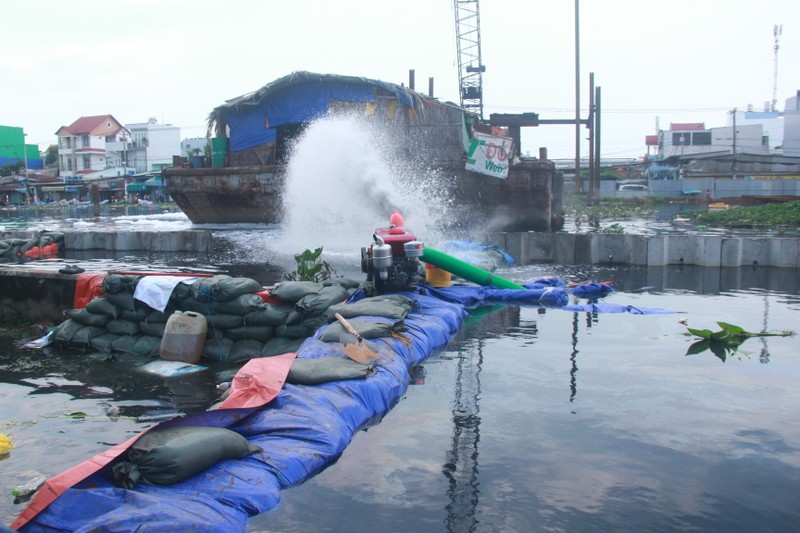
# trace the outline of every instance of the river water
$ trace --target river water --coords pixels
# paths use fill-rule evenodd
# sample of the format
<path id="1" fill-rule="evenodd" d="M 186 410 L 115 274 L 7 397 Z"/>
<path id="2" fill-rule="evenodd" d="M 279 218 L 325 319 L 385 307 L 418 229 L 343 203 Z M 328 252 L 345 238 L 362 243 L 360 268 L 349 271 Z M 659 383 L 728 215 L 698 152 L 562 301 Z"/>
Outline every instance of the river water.
<path id="1" fill-rule="evenodd" d="M 250 520 L 249 532 L 336 531 L 500 531 L 793 531 L 800 522 L 800 433 L 795 406 L 800 405 L 800 343 L 796 336 L 750 338 L 723 361 L 709 351 L 686 356 L 693 339 L 678 319 L 685 318 L 691 327 L 718 330 L 717 322 L 728 322 L 754 332 L 796 330 L 800 307 L 800 279 L 796 270 L 760 268 L 718 269 L 531 265 L 501 267 L 498 274 L 521 283 L 546 275 L 574 281 L 611 281 L 615 289 L 605 302 L 672 310 L 674 314 L 591 313 L 529 307 L 503 307 L 475 311 L 448 347 L 416 369 L 414 385 L 381 423 L 357 435 L 336 463 L 301 486 L 285 490 L 278 508 Z M 88 352 L 21 349 L 13 338 L 0 342 L 0 430 L 16 444 L 10 455 L 0 461 L 0 522 L 7 524 L 24 508 L 10 497 L 10 490 L 38 472 L 50 477 L 168 417 L 207 409 L 220 398 L 215 376 L 220 367 L 184 377 L 164 378 L 137 371 L 138 360 Z M 152 257 L 138 255 L 68 259 L 100 269 L 108 265 L 195 269 L 246 275 L 268 282 L 293 265 L 291 255 L 301 249 L 286 244 L 280 227 L 210 228 L 225 245 L 209 257 L 184 256 Z M 109 213 L 106 219 L 64 218 L 59 225 L 177 229 L 188 223 L 181 213 L 162 212 Z M 357 250 L 333 246 L 327 257 L 340 275 L 361 279 Z"/>

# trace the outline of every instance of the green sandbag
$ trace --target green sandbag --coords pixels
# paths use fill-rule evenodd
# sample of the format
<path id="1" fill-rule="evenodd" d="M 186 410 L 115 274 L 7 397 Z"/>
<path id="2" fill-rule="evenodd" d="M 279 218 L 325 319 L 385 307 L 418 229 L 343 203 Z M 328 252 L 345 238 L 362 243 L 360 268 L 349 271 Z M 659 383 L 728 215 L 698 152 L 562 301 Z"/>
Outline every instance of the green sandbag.
<path id="1" fill-rule="evenodd" d="M 197 300 L 193 297 L 189 297 L 178 301 L 176 305 L 178 310 L 198 313 L 206 315 L 214 313 L 210 302 L 202 302 Z"/>
<path id="2" fill-rule="evenodd" d="M 333 320 L 335 313 L 339 313 L 345 318 L 361 316 L 379 316 L 399 320 L 404 319 L 407 314 L 413 309 L 414 301 L 402 295 L 392 294 L 365 298 L 354 303 L 348 304 L 338 304 L 330 307 L 326 314 L 327 321 Z"/>
<path id="3" fill-rule="evenodd" d="M 287 383 L 313 385 L 334 381 L 352 379 L 362 379 L 375 374 L 376 370 L 374 363 L 364 364 L 347 358 L 335 357 L 322 357 L 318 358 L 295 358 L 286 379 Z"/>
<path id="4" fill-rule="evenodd" d="M 197 280 L 191 285 L 191 295 L 196 301 L 203 302 L 210 302 L 214 300 L 214 286 L 219 282 L 231 279 L 231 276 L 225 275 L 215 275 L 211 277 L 204 277 Z"/>
<path id="5" fill-rule="evenodd" d="M 117 293 L 108 293 L 104 296 L 107 300 L 118 307 L 123 310 L 134 311 L 136 308 L 136 303 L 132 292 L 121 292 Z"/>
<path id="6" fill-rule="evenodd" d="M 310 337 L 315 333 L 317 329 L 325 323 L 325 318 L 322 316 L 313 316 L 307 318 L 300 323 L 295 325 L 290 325 L 286 324 L 275 327 L 275 335 L 278 336 L 290 338 L 305 338 Z"/>
<path id="7" fill-rule="evenodd" d="M 265 343 L 260 355 L 262 357 L 266 357 L 284 354 L 285 353 L 296 352 L 305 340 L 304 338 L 291 339 L 284 337 L 274 337 Z"/>
<path id="8" fill-rule="evenodd" d="M 213 301 L 218 302 L 228 302 L 242 295 L 255 293 L 263 289 L 262 285 L 254 279 L 243 277 L 235 277 L 227 279 L 220 279 L 212 288 Z"/>
<path id="9" fill-rule="evenodd" d="M 86 306 L 86 310 L 96 314 L 101 314 L 106 315 L 112 318 L 116 318 L 122 310 L 104 297 L 94 297 Z"/>
<path id="10" fill-rule="evenodd" d="M 358 289 L 361 285 L 361 283 L 363 282 L 347 278 L 332 278 L 327 280 L 322 283 L 324 287 L 325 286 L 340 285 L 346 289 L 351 290 Z"/>
<path id="11" fill-rule="evenodd" d="M 148 314 L 148 309 L 138 304 L 134 310 L 130 310 L 122 309 L 119 316 L 117 318 L 128 321 L 137 322 L 143 321 L 147 318 Z"/>
<path id="12" fill-rule="evenodd" d="M 144 276 L 118 274 L 110 274 L 102 280 L 102 286 L 103 292 L 107 295 L 114 294 L 129 293 L 132 297 L 139 280 Z"/>
<path id="13" fill-rule="evenodd" d="M 261 297 L 256 294 L 243 294 L 227 301 L 216 301 L 212 304 L 212 308 L 215 313 L 222 314 L 228 314 L 245 315 L 251 312 L 257 311 L 263 307 L 264 303 Z"/>
<path id="14" fill-rule="evenodd" d="M 348 321 L 359 334 L 364 338 L 369 339 L 389 336 L 394 333 L 400 333 L 408 329 L 402 319 L 396 321 L 379 319 L 379 321 L 372 321 L 353 319 Z M 332 342 L 339 341 L 342 334 L 347 332 L 343 326 L 338 321 L 331 324 L 319 338 L 323 342 Z"/>
<path id="15" fill-rule="evenodd" d="M 219 335 L 207 339 L 203 348 L 202 357 L 211 361 L 222 362 L 227 362 L 234 343 L 234 341 L 224 336 L 219 336 Z"/>
<path id="16" fill-rule="evenodd" d="M 298 324 L 308 317 L 313 316 L 320 315 L 330 307 L 335 304 L 341 303 L 348 298 L 348 294 L 347 289 L 339 285 L 331 285 L 333 286 L 323 287 L 318 293 L 306 295 L 295 304 L 293 310 L 287 318 L 286 323 L 290 325 Z"/>
<path id="17" fill-rule="evenodd" d="M 243 324 L 243 317 L 239 315 L 229 314 L 210 314 L 205 315 L 207 322 L 207 327 L 209 331 L 221 329 L 224 330 L 241 327 Z"/>
<path id="18" fill-rule="evenodd" d="M 263 348 L 264 343 L 256 340 L 238 340 L 232 346 L 227 359 L 225 363 L 240 363 L 248 361 L 253 358 L 257 358 L 261 356 L 261 352 Z"/>
<path id="19" fill-rule="evenodd" d="M 70 341 L 70 345 L 84 347 L 90 347 L 92 339 L 106 333 L 106 329 L 90 326 L 84 326 L 76 332 L 72 337 Z"/>
<path id="20" fill-rule="evenodd" d="M 74 335 L 82 328 L 85 327 L 81 323 L 71 319 L 67 319 L 56 327 L 54 330 L 54 342 L 65 345 L 69 343 Z"/>
<path id="21" fill-rule="evenodd" d="M 159 354 L 159 352 L 162 339 L 158 337 L 143 335 L 136 340 L 130 351 L 130 353 L 140 356 L 147 357 Z"/>
<path id="22" fill-rule="evenodd" d="M 105 334 L 95 337 L 90 340 L 90 345 L 95 349 L 102 352 L 111 352 L 113 343 L 120 337 L 116 334 L 110 333 L 105 333 Z"/>
<path id="23" fill-rule="evenodd" d="M 271 304 L 267 304 L 258 310 L 244 315 L 244 324 L 250 326 L 258 326 L 262 325 L 271 326 L 278 326 L 284 324 L 292 308 L 288 306 Z"/>
<path id="24" fill-rule="evenodd" d="M 83 309 L 74 309 L 65 311 L 64 315 L 86 326 L 92 326 L 102 328 L 106 327 L 108 323 L 112 320 L 110 316 L 91 312 L 85 308 Z"/>
<path id="25" fill-rule="evenodd" d="M 292 304 L 296 303 L 306 295 L 318 293 L 324 286 L 319 283 L 308 281 L 284 281 L 277 284 L 270 292 L 270 296 L 274 297 L 285 303 Z"/>
<path id="26" fill-rule="evenodd" d="M 140 332 L 139 323 L 131 321 L 119 319 L 116 319 L 109 321 L 106 327 L 108 332 L 120 335 L 134 335 Z"/>
<path id="27" fill-rule="evenodd" d="M 122 335 L 112 342 L 111 346 L 111 350 L 115 352 L 130 353 L 134 353 L 134 348 L 137 342 L 143 335 L 134 335 L 132 336 Z"/>
<path id="28" fill-rule="evenodd" d="M 250 339 L 259 341 L 263 343 L 271 339 L 274 335 L 274 326 L 241 326 L 243 327 L 229 329 L 225 331 L 225 335 L 232 339 L 237 341 Z"/>
<path id="29" fill-rule="evenodd" d="M 111 471 L 114 485 L 131 490 L 139 481 L 153 485 L 171 485 L 208 469 L 220 461 L 228 459 L 239 459 L 262 450 L 237 433 L 225 428 L 201 426 L 178 426 L 150 430 L 139 438 L 127 451 L 123 460 L 113 465 Z"/>
<path id="30" fill-rule="evenodd" d="M 168 317 L 164 312 L 153 310 L 149 312 L 145 321 L 149 323 L 167 323 Z"/>
<path id="31" fill-rule="evenodd" d="M 166 323 L 153 323 L 151 322 L 143 321 L 139 323 L 139 330 L 144 334 L 150 336 L 163 337 L 166 326 Z"/>

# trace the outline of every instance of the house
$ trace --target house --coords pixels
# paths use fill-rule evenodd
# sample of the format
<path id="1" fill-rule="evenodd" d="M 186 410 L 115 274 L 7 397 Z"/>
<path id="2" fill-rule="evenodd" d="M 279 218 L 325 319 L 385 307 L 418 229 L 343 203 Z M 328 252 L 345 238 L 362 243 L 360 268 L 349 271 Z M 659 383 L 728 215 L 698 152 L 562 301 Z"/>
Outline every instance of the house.
<path id="1" fill-rule="evenodd" d="M 136 173 L 145 173 L 171 166 L 173 161 L 172 157 L 181 154 L 180 128 L 169 124 L 158 124 L 156 117 L 150 117 L 146 123 L 130 123 L 125 125 L 130 134 L 127 149 L 127 159 L 128 165 L 133 167 Z"/>

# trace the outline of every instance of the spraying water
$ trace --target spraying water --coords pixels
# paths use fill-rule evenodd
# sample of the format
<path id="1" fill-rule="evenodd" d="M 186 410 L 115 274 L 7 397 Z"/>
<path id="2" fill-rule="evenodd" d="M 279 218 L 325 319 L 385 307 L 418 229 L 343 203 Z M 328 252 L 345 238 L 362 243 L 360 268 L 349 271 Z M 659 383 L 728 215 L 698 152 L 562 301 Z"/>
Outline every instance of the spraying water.
<path id="1" fill-rule="evenodd" d="M 403 142 L 383 131 L 376 131 L 372 125 L 351 116 L 332 116 L 311 124 L 295 144 L 288 167 L 283 203 L 286 213 L 281 241 L 293 250 L 314 249 L 322 245 L 326 253 L 359 256 L 361 247 L 369 244 L 375 227 L 387 227 L 390 213 L 395 209 L 403 213 L 407 226 L 422 240 L 438 239 L 442 220 L 448 216 L 449 206 L 442 193 L 441 179 L 434 175 L 422 176 L 396 155 Z"/>

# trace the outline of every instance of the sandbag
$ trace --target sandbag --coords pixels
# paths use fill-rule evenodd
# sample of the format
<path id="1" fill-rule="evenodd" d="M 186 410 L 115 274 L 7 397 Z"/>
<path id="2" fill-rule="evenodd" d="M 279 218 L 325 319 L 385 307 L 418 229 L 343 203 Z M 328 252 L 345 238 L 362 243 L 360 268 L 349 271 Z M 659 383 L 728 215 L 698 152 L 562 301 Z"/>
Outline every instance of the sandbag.
<path id="1" fill-rule="evenodd" d="M 131 336 L 125 335 L 116 337 L 118 338 L 111 343 L 111 350 L 113 351 L 125 353 L 134 353 L 134 348 L 137 342 L 143 335 L 135 335 Z"/>
<path id="2" fill-rule="evenodd" d="M 150 336 L 163 337 L 166 326 L 166 323 L 151 322 L 143 321 L 139 323 L 139 330 L 144 334 Z"/>
<path id="3" fill-rule="evenodd" d="M 271 339 L 274 335 L 274 326 L 243 326 L 241 327 L 229 329 L 225 331 L 225 335 L 234 340 L 247 340 L 245 339 L 257 340 L 263 343 Z"/>
<path id="4" fill-rule="evenodd" d="M 373 338 L 387 337 L 395 333 L 400 333 L 408 330 L 403 320 L 390 320 L 380 319 L 373 321 L 354 319 L 348 321 L 361 336 L 368 339 Z M 320 335 L 319 340 L 326 342 L 330 342 L 339 341 L 342 334 L 347 332 L 343 326 L 337 321 L 333 323 Z"/>
<path id="5" fill-rule="evenodd" d="M 201 278 L 195 281 L 191 286 L 191 294 L 194 299 L 200 302 L 210 302 L 214 300 L 214 286 L 221 281 L 232 279 L 231 276 L 225 275 L 213 275 L 215 276 Z"/>
<path id="6" fill-rule="evenodd" d="M 54 342 L 65 345 L 69 343 L 74 335 L 82 328 L 85 326 L 80 323 L 72 319 L 67 319 L 57 326 L 54 330 Z"/>
<path id="7" fill-rule="evenodd" d="M 101 328 L 106 327 L 108 323 L 113 319 L 110 316 L 91 312 L 85 308 L 83 309 L 73 309 L 64 311 L 64 315 L 70 319 L 72 319 L 86 326 L 92 326 Z"/>
<path id="8" fill-rule="evenodd" d="M 130 351 L 130 353 L 140 356 L 147 357 L 159 354 L 161 340 L 163 340 L 159 337 L 143 335 L 137 338 Z"/>
<path id="9" fill-rule="evenodd" d="M 333 278 L 326 280 L 322 283 L 323 286 L 327 286 L 338 285 L 343 287 L 348 290 L 353 290 L 357 289 L 361 286 L 362 282 L 360 281 L 341 277 L 343 278 Z"/>
<path id="10" fill-rule="evenodd" d="M 171 485 L 204 471 L 220 461 L 228 459 L 239 459 L 262 450 L 237 433 L 225 428 L 201 426 L 176 426 L 178 427 L 156 428 L 146 433 L 130 447 L 124 456 L 124 460 L 113 465 L 110 472 L 115 486 L 131 490 L 139 481 L 153 485 Z"/>
<path id="11" fill-rule="evenodd" d="M 285 323 L 289 313 L 292 309 L 290 306 L 267 304 L 258 310 L 247 314 L 244 317 L 243 323 L 248 326 L 253 325 L 279 326 Z"/>
<path id="12" fill-rule="evenodd" d="M 226 363 L 239 363 L 249 361 L 250 359 L 260 357 L 263 346 L 264 343 L 256 340 L 238 340 L 233 345 L 230 350 Z"/>
<path id="13" fill-rule="evenodd" d="M 106 333 L 105 329 L 91 326 L 84 326 L 76 332 L 71 338 L 70 343 L 72 345 L 84 347 L 89 347 L 92 339 Z"/>
<path id="14" fill-rule="evenodd" d="M 118 317 L 117 318 L 124 320 L 133 322 L 137 322 L 144 321 L 147 317 L 148 313 L 148 309 L 138 304 L 134 310 L 122 309 Z"/>
<path id="15" fill-rule="evenodd" d="M 86 305 L 85 309 L 90 312 L 96 314 L 101 314 L 114 318 L 116 318 L 122 310 L 104 297 L 95 297 Z"/>
<path id="16" fill-rule="evenodd" d="M 175 285 L 170 296 L 170 300 L 179 301 L 191 297 L 191 284 L 180 282 Z"/>
<path id="17" fill-rule="evenodd" d="M 212 287 L 212 294 L 214 302 L 227 302 L 239 296 L 247 294 L 252 294 L 259 291 L 263 288 L 261 284 L 254 279 L 243 277 L 233 277 L 235 278 L 221 279 Z"/>
<path id="18" fill-rule="evenodd" d="M 107 295 L 112 294 L 129 293 L 133 295 L 136 286 L 139 280 L 143 276 L 136 275 L 110 274 L 103 279 L 102 284 L 103 292 Z"/>
<path id="19" fill-rule="evenodd" d="M 270 292 L 270 296 L 274 297 L 285 303 L 294 304 L 307 295 L 317 293 L 324 287 L 321 283 L 306 281 L 284 281 L 277 284 Z"/>
<path id="20" fill-rule="evenodd" d="M 145 321 L 149 323 L 166 323 L 168 319 L 168 315 L 163 312 L 156 310 L 151 310 L 148 314 Z"/>
<path id="21" fill-rule="evenodd" d="M 210 302 L 202 302 L 197 300 L 193 297 L 189 297 L 181 300 L 176 303 L 177 308 L 182 311 L 194 312 L 201 314 L 212 314 L 213 310 Z"/>
<path id="22" fill-rule="evenodd" d="M 396 294 L 384 295 L 364 298 L 354 303 L 348 304 L 338 304 L 330 307 L 326 313 L 328 321 L 334 319 L 335 312 L 341 314 L 344 318 L 348 318 L 360 316 L 380 316 L 390 318 L 397 320 L 404 319 L 407 314 L 413 309 L 414 304 L 412 300 L 404 296 Z"/>
<path id="23" fill-rule="evenodd" d="M 264 306 L 262 298 L 256 294 L 249 293 L 247 294 L 242 294 L 228 301 L 215 301 L 212 306 L 214 312 L 220 314 L 228 314 L 245 315 L 251 312 L 257 311 Z"/>
<path id="24" fill-rule="evenodd" d="M 220 329 L 225 330 L 240 327 L 243 325 L 243 317 L 239 315 L 229 314 L 208 314 L 206 315 L 208 331 L 211 331 L 215 329 Z"/>
<path id="25" fill-rule="evenodd" d="M 325 323 L 325 317 L 321 316 L 313 316 L 305 318 L 300 324 L 290 325 L 286 324 L 275 327 L 275 335 L 278 336 L 290 338 L 305 338 L 310 337 L 315 333 L 317 329 Z"/>
<path id="26" fill-rule="evenodd" d="M 216 335 L 206 340 L 203 350 L 202 357 L 209 360 L 219 362 L 227 362 L 230 354 L 231 348 L 233 347 L 234 341 L 224 336 Z"/>
<path id="27" fill-rule="evenodd" d="M 108 332 L 120 335 L 134 335 L 140 332 L 139 323 L 131 321 L 119 319 L 116 319 L 109 321 L 106 327 Z"/>
<path id="28" fill-rule="evenodd" d="M 286 323 L 290 325 L 298 324 L 308 317 L 322 314 L 326 310 L 333 305 L 341 303 L 348 298 L 348 294 L 347 289 L 339 285 L 331 285 L 320 289 L 318 293 L 306 295 L 297 302 L 287 318 Z"/>
<path id="29" fill-rule="evenodd" d="M 99 351 L 104 352 L 111 352 L 113 343 L 120 337 L 116 334 L 110 333 L 106 333 L 90 339 L 90 343 L 91 347 Z"/>
<path id="30" fill-rule="evenodd" d="M 291 339 L 284 337 L 274 337 L 265 343 L 260 355 L 262 357 L 266 357 L 284 354 L 285 353 L 296 352 L 305 340 L 304 338 Z"/>
<path id="31" fill-rule="evenodd" d="M 295 358 L 288 373 L 286 381 L 295 384 L 314 385 L 333 381 L 349 379 L 362 379 L 372 375 L 376 372 L 374 363 L 364 364 L 347 358 L 331 357 L 321 357 L 319 358 Z"/>
<path id="32" fill-rule="evenodd" d="M 132 292 L 120 292 L 118 293 L 106 293 L 105 298 L 113 304 L 123 310 L 134 311 L 136 308 L 136 303 Z"/>

